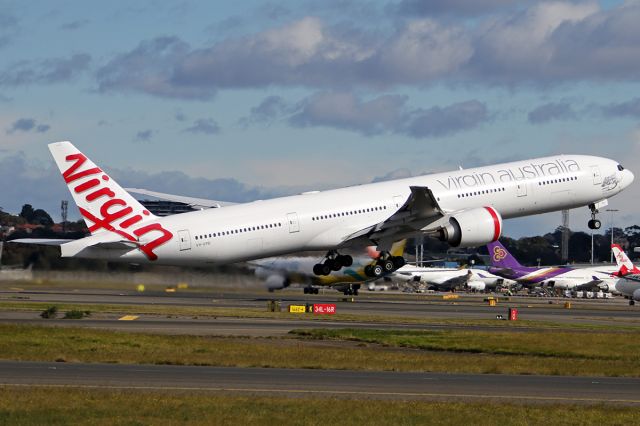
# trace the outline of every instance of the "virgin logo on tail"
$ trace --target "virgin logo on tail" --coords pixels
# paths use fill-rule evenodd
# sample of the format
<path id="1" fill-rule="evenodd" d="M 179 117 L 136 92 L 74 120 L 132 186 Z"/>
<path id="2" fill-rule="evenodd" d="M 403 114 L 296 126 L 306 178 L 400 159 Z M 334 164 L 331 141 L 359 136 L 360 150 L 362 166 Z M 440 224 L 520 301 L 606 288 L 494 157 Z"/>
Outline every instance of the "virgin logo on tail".
<path id="1" fill-rule="evenodd" d="M 154 231 L 159 234 L 156 238 L 138 246 L 141 251 L 152 261 L 158 258 L 153 250 L 173 238 L 173 234 L 158 223 L 146 224 L 142 223 L 145 216 L 150 216 L 150 212 L 145 209 L 138 213 L 122 198 L 118 198 L 116 194 L 109 186 L 110 178 L 98 167 L 89 168 L 84 170 L 79 170 L 88 158 L 79 152 L 65 156 L 66 162 L 73 162 L 69 168 L 63 172 L 63 178 L 72 191 L 83 196 L 87 203 L 97 208 L 91 210 L 99 213 L 99 217 L 81 206 L 78 206 L 82 216 L 93 224 L 89 227 L 89 231 L 93 233 L 102 229 L 115 233 L 130 241 L 139 243 L 140 238 Z M 84 178 L 91 178 L 80 182 L 75 182 Z"/>

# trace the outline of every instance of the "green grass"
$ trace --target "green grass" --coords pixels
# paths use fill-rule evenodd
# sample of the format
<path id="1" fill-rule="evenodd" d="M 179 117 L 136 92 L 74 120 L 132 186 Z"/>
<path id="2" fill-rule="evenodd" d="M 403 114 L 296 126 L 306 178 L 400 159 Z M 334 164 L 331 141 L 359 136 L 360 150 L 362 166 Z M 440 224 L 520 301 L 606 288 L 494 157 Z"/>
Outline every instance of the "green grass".
<path id="1" fill-rule="evenodd" d="M 386 346 L 419 349 L 423 350 L 492 355 L 519 355 L 574 360 L 581 359 L 611 361 L 623 361 L 627 360 L 640 365 L 640 343 L 631 333 L 576 333 L 561 331 L 530 331 L 517 333 L 447 330 L 426 331 L 420 330 L 330 329 L 313 329 L 311 330 L 293 330 L 291 334 L 316 339 L 345 340 L 380 344 Z"/>
<path id="2" fill-rule="evenodd" d="M 194 317 L 205 318 L 227 317 L 232 318 L 257 318 L 299 320 L 312 320 L 320 323 L 331 321 L 360 322 L 383 324 L 417 324 L 468 326 L 477 326 L 501 329 L 528 328 L 553 329 L 571 329 L 588 331 L 595 330 L 605 332 L 611 332 L 640 331 L 640 325 L 623 325 L 564 323 L 549 321 L 520 320 L 515 322 L 511 321 L 501 321 L 493 319 L 465 319 L 426 317 L 417 317 L 359 314 L 348 314 L 340 313 L 333 315 L 295 314 L 285 313 L 286 305 L 282 306 L 283 312 L 267 312 L 267 305 L 265 300 L 264 308 L 225 308 L 213 306 L 188 306 L 165 304 L 142 305 L 118 304 L 92 304 L 62 303 L 55 305 L 58 312 L 77 311 L 88 311 L 94 314 L 123 314 Z M 51 307 L 51 303 L 21 301 L 0 301 L 0 310 L 7 311 L 40 312 Z M 487 314 L 493 318 L 495 314 Z"/>
<path id="3" fill-rule="evenodd" d="M 430 332 L 416 331 L 320 330 L 300 331 L 287 338 L 253 338 L 155 335 L 79 328 L 0 325 L 0 359 L 13 360 L 193 365 L 371 370 L 476 373 L 621 376 L 640 376 L 638 368 L 640 348 L 632 333 L 570 333 L 553 331 L 532 333 L 471 332 L 463 331 Z"/>
<path id="4" fill-rule="evenodd" d="M 470 424 L 479 425 L 598 425 L 613 424 L 624 425 L 637 423 L 637 408 L 617 406 L 547 405 L 526 405 L 485 402 L 480 403 L 405 401 L 376 401 L 360 399 L 266 397 L 250 395 L 222 395 L 218 393 L 173 393 L 156 391 L 108 390 L 44 387 L 0 387 L 0 424 L 41 425 L 81 424 L 86 425 L 134 425 L 143 424 L 166 425 L 172 424 L 207 425 L 247 424 L 276 425 L 288 424 L 297 425 L 423 425 L 427 424 L 450 425 Z"/>

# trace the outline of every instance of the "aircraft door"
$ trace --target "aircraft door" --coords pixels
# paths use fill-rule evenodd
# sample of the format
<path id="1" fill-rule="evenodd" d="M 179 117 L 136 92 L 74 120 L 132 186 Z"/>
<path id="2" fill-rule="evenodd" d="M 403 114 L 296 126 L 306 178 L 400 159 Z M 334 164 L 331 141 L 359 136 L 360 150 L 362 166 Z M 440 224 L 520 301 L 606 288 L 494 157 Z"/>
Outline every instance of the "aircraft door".
<path id="1" fill-rule="evenodd" d="M 527 196 L 527 182 L 525 181 L 521 181 L 523 182 L 518 182 L 516 188 L 516 192 L 518 197 L 522 197 Z"/>
<path id="2" fill-rule="evenodd" d="M 600 185 L 602 182 L 602 175 L 601 177 L 599 166 L 591 166 L 592 175 L 593 179 L 593 184 L 596 185 Z"/>
<path id="3" fill-rule="evenodd" d="M 288 213 L 287 216 L 287 221 L 289 225 L 289 232 L 291 233 L 295 233 L 299 232 L 299 225 L 297 213 L 293 212 L 294 213 Z"/>
<path id="4" fill-rule="evenodd" d="M 191 239 L 190 234 L 188 230 L 179 230 L 178 233 L 179 243 L 179 247 L 180 251 L 190 250 L 191 248 Z"/>

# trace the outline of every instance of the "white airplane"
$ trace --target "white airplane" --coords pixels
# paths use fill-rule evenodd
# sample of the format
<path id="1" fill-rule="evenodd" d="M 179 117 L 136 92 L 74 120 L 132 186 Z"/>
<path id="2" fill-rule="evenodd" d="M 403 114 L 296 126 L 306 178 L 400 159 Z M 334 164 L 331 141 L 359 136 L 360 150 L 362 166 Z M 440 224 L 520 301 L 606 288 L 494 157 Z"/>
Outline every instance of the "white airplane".
<path id="1" fill-rule="evenodd" d="M 314 265 L 314 274 L 325 275 L 349 263 L 349 256 L 339 254 L 338 250 L 348 247 L 362 247 L 374 244 L 381 253 L 378 262 L 384 271 L 392 271 L 405 264 L 404 259 L 389 255 L 393 242 L 419 234 L 436 237 L 454 246 L 479 246 L 498 239 L 501 235 L 503 219 L 587 206 L 592 210 L 591 228 L 599 228 L 600 223 L 596 218 L 597 210 L 606 205 L 609 197 L 616 195 L 632 183 L 635 176 L 615 161 L 595 156 L 561 155 L 323 191 L 314 191 L 298 195 L 226 206 L 217 201 L 197 200 L 196 204 L 217 207 L 165 217 L 155 217 L 107 174 L 69 142 L 50 143 L 49 148 L 90 231 L 90 236 L 77 240 L 20 239 L 16 242 L 59 245 L 63 257 L 97 258 L 135 263 L 150 262 L 158 264 L 185 265 L 220 264 L 244 261 L 302 251 L 327 250 L 326 261 Z M 368 275 L 376 272 L 370 267 Z"/>
<path id="2" fill-rule="evenodd" d="M 327 276 L 313 274 L 313 267 L 317 262 L 317 258 L 306 256 L 291 256 L 260 259 L 248 262 L 250 266 L 255 267 L 255 276 L 264 279 L 265 285 L 269 291 L 279 290 L 287 287 L 293 283 L 305 284 L 304 294 L 318 294 L 318 287 L 330 287 L 342 292 L 346 295 L 357 295 L 362 283 L 374 281 L 379 278 L 367 275 L 365 271 L 369 268 L 382 268 L 376 264 L 379 254 L 374 247 L 368 246 L 366 255 L 354 257 L 351 265 L 338 271 L 333 271 Z M 404 253 L 407 240 L 402 240 L 393 244 L 390 255 L 401 257 Z M 384 271 L 377 271 L 376 275 L 384 275 Z"/>
<path id="3" fill-rule="evenodd" d="M 475 268 L 454 268 L 418 267 L 411 265 L 405 265 L 392 274 L 392 279 L 397 279 L 401 281 L 424 284 L 429 289 L 441 291 L 461 290 L 483 291 L 491 289 L 496 289 L 499 285 L 510 286 L 513 281 L 499 277 L 481 269 Z"/>

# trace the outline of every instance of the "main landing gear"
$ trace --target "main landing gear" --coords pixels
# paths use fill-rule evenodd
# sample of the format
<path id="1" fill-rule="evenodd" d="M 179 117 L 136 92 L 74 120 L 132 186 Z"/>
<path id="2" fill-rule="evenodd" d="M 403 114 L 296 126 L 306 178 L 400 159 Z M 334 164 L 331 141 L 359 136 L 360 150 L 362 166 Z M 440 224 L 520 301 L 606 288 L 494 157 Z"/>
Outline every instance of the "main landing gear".
<path id="1" fill-rule="evenodd" d="M 339 271 L 343 267 L 348 267 L 353 264 L 353 260 L 352 256 L 348 255 L 341 255 L 336 251 L 333 250 L 328 253 L 326 258 L 323 263 L 314 264 L 313 271 L 315 275 L 329 275 L 333 271 Z"/>
<path id="2" fill-rule="evenodd" d="M 601 221 L 596 218 L 597 213 L 599 212 L 598 210 L 594 204 L 589 204 L 589 208 L 591 211 L 591 220 L 588 221 L 588 225 L 589 229 L 596 230 L 601 228 Z"/>
<path id="3" fill-rule="evenodd" d="M 380 256 L 374 264 L 367 265 L 364 269 L 365 275 L 374 278 L 382 276 L 385 273 L 389 273 L 394 271 L 405 265 L 406 263 L 405 259 L 401 256 L 392 256 L 387 252 L 382 252 Z"/>

